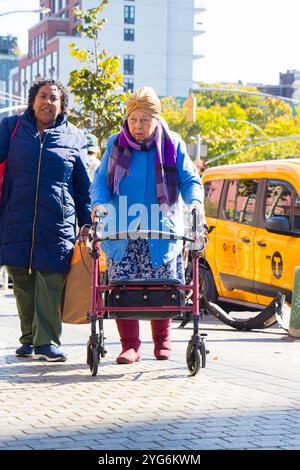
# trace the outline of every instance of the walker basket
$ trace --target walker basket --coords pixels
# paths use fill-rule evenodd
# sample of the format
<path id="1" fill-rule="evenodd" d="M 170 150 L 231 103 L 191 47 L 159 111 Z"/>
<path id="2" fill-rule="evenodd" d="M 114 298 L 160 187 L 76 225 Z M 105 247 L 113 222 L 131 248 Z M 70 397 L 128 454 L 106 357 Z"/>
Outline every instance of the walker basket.
<path id="1" fill-rule="evenodd" d="M 172 310 L 172 307 L 180 307 L 185 306 L 185 291 L 175 287 L 181 283 L 178 279 L 134 279 L 132 280 L 122 279 L 111 281 L 110 285 L 113 287 L 108 296 L 108 307 L 128 307 L 128 311 L 116 312 L 109 312 L 107 317 L 115 319 L 141 319 L 150 320 L 172 318 L 178 317 L 180 312 Z M 140 307 L 140 311 L 129 311 L 133 307 Z M 153 311 L 150 307 L 159 307 L 160 311 Z"/>

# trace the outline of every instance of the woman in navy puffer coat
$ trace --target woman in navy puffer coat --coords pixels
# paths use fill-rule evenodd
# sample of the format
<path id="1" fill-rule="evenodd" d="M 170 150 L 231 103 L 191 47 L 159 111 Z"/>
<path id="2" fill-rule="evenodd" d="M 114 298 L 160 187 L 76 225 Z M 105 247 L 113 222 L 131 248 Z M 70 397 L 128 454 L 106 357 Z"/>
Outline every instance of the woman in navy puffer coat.
<path id="1" fill-rule="evenodd" d="M 82 132 L 67 121 L 66 115 L 67 95 L 65 89 L 58 83 L 53 80 L 43 80 L 33 85 L 29 92 L 29 105 L 24 114 L 3 119 L 0 125 L 0 162 L 6 160 L 7 165 L 0 208 L 0 265 L 6 265 L 13 282 L 21 323 L 22 334 L 20 341 L 23 346 L 16 351 L 17 356 L 31 356 L 34 348 L 35 358 L 53 361 L 63 361 L 66 357 L 55 346 L 60 344 L 61 323 L 57 312 L 64 278 L 69 269 L 76 236 L 75 231 L 76 216 L 79 227 L 90 223 L 89 179 L 85 146 L 86 142 Z"/>

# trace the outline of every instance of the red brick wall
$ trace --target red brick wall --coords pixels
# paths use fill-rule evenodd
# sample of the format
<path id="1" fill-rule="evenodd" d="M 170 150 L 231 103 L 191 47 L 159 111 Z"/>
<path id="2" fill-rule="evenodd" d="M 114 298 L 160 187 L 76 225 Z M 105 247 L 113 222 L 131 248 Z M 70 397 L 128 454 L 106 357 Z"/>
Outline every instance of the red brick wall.
<path id="1" fill-rule="evenodd" d="M 50 8 L 51 12 L 46 15 L 43 19 L 29 30 L 28 39 L 29 40 L 28 55 L 20 58 L 19 65 L 19 71 L 18 75 L 19 87 L 19 95 L 21 95 L 21 69 L 25 68 L 53 53 L 55 51 L 59 52 L 59 38 L 52 40 L 62 32 L 72 36 L 77 24 L 72 13 L 73 7 L 78 5 L 80 9 L 82 5 L 81 0 L 66 0 L 66 7 L 57 11 L 54 13 L 54 7 L 53 0 L 40 0 L 40 6 L 46 8 Z M 37 49 L 37 40 L 42 34 L 46 34 L 46 43 L 42 51 L 40 49 L 40 42 Z M 61 3 L 59 0 L 58 7 L 60 7 Z M 57 72 L 59 77 L 59 69 Z M 35 46 L 33 42 L 35 39 Z"/>

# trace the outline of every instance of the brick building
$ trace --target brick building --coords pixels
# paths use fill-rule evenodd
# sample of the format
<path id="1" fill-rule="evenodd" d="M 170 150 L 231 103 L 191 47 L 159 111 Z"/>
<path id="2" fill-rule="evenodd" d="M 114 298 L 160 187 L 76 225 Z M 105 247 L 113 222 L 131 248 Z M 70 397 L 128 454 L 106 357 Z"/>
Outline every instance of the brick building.
<path id="1" fill-rule="evenodd" d="M 111 0 L 102 15 L 108 20 L 99 37 L 101 49 L 106 49 L 110 55 L 119 55 L 125 87 L 131 89 L 147 84 L 154 87 L 160 96 L 187 96 L 189 90 L 200 80 L 201 38 L 203 31 L 201 16 L 204 10 L 202 0 L 171 0 L 151 0 Z M 100 5 L 98 0 L 40 0 L 40 6 L 51 9 L 50 13 L 40 14 L 40 21 L 29 30 L 28 41 L 28 54 L 21 57 L 18 70 L 12 77 L 12 91 L 26 100 L 31 83 L 41 77 L 59 78 L 66 86 L 71 71 L 78 67 L 78 61 L 69 55 L 69 44 L 73 42 L 80 48 L 93 48 L 88 38 L 80 37 L 76 30 L 77 24 L 72 12 L 75 5 L 84 10 Z"/>

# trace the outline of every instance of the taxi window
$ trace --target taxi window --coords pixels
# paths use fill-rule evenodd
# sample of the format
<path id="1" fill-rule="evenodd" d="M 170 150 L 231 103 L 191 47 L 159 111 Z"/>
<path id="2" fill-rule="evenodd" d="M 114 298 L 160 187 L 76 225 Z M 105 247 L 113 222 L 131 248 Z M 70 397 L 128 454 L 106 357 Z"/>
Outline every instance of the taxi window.
<path id="1" fill-rule="evenodd" d="M 294 219 L 293 224 L 293 229 L 299 231 L 300 231 L 300 197 L 298 194 L 295 199 Z"/>
<path id="2" fill-rule="evenodd" d="M 265 219 L 277 217 L 285 217 L 289 223 L 290 229 L 300 231 L 300 200 L 293 187 L 289 183 L 281 181 L 269 180 L 267 186 L 265 208 Z"/>
<path id="3" fill-rule="evenodd" d="M 223 185 L 223 180 L 217 180 L 213 181 L 206 181 L 204 185 L 204 204 L 205 212 L 206 216 L 211 217 L 217 218 L 218 214 L 218 209 L 221 196 L 221 193 Z"/>
<path id="4" fill-rule="evenodd" d="M 258 180 L 250 180 L 243 179 L 239 180 L 229 181 L 228 191 L 227 194 L 225 208 L 225 219 L 233 221 L 250 225 L 253 221 L 255 211 L 256 199 L 258 184 Z"/>

